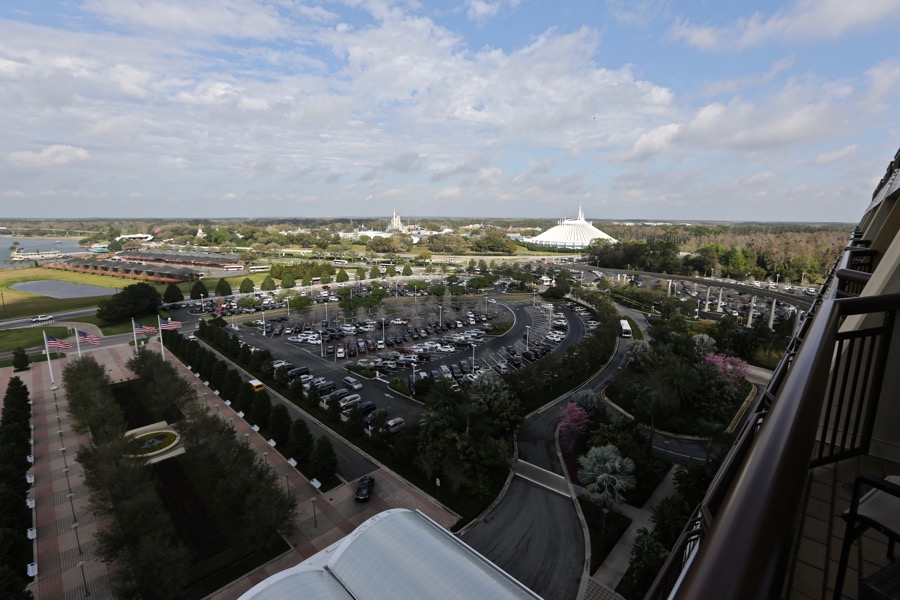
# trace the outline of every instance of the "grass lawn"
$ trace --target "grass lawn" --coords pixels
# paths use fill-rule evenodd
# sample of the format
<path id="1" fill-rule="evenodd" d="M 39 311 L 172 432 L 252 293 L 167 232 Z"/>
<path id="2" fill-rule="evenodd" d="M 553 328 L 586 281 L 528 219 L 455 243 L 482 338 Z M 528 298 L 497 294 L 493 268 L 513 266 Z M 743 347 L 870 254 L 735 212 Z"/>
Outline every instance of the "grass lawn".
<path id="1" fill-rule="evenodd" d="M 20 347 L 26 348 L 43 347 L 44 343 L 42 332 L 46 332 L 50 336 L 63 339 L 71 335 L 66 327 L 52 326 L 45 327 L 34 327 L 10 329 L 0 331 L 0 352 L 10 352 Z"/>

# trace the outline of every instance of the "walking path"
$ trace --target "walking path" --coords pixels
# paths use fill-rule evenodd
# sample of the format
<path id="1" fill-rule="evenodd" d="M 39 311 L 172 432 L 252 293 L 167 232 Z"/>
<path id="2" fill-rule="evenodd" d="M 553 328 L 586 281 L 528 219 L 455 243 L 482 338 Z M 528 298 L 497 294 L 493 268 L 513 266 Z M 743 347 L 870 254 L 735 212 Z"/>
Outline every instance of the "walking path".
<path id="1" fill-rule="evenodd" d="M 97 556 L 94 536 L 101 521 L 88 509 L 89 491 L 83 480 L 83 471 L 75 459 L 78 447 L 89 442 L 88 434 L 79 435 L 72 431 L 62 381 L 62 369 L 76 354 L 73 349 L 64 359 L 52 361 L 54 387 L 46 362 L 34 364 L 29 371 L 13 374 L 11 367 L 0 369 L 0 382 L 14 375 L 20 377 L 29 389 L 33 412 L 34 465 L 31 473 L 36 480 L 27 497 L 35 501 L 34 519 L 37 532 L 35 557 L 38 573 L 30 588 L 37 600 L 72 600 L 83 597 L 89 592 L 92 598 L 113 599 L 108 568 Z M 382 468 L 373 473 L 377 483 L 374 497 L 367 503 L 356 503 L 355 498 L 356 484 L 352 482 L 321 494 L 285 458 L 183 365 L 166 352 L 167 360 L 187 379 L 196 383 L 199 402 L 208 401 L 209 409 L 234 426 L 237 439 L 249 443 L 280 477 L 291 492 L 299 495 L 296 533 L 287 540 L 291 549 L 208 597 L 218 600 L 233 600 L 268 576 L 295 565 L 344 537 L 367 519 L 388 508 L 419 510 L 448 529 L 458 518 L 427 495 L 410 486 L 389 470 Z M 123 344 L 118 346 L 81 349 L 106 367 L 114 383 L 134 378 L 125 365 L 132 355 L 133 347 Z"/>
<path id="2" fill-rule="evenodd" d="M 632 546 L 640 528 L 646 528 L 652 530 L 654 526 L 651 521 L 652 509 L 664 498 L 675 493 L 674 474 L 677 466 L 673 465 L 642 508 L 638 508 L 625 504 L 616 505 L 615 510 L 632 519 L 632 523 L 619 540 L 617 544 L 597 570 L 592 576 L 585 599 L 605 598 L 614 596 L 590 596 L 591 588 L 604 588 L 608 590 L 614 590 L 621 580 L 628 568 L 630 562 Z M 588 493 L 584 488 L 579 488 L 579 492 Z"/>

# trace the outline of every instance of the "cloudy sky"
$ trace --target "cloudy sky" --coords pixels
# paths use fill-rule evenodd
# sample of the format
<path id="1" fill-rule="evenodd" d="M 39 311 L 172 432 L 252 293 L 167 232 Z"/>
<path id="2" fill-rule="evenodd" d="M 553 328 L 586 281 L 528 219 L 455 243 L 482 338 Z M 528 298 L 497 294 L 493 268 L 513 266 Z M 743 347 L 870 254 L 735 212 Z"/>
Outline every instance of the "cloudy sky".
<path id="1" fill-rule="evenodd" d="M 900 46 L 895 42 L 900 19 L 899 0 L 803 0 L 741 3 L 712 0 L 183 0 L 0 0 L 0 213 L 8 217 L 171 217 L 386 216 L 395 208 L 402 216 L 573 217 L 581 204 L 588 219 L 826 221 L 858 221 L 879 178 L 899 146 Z"/>

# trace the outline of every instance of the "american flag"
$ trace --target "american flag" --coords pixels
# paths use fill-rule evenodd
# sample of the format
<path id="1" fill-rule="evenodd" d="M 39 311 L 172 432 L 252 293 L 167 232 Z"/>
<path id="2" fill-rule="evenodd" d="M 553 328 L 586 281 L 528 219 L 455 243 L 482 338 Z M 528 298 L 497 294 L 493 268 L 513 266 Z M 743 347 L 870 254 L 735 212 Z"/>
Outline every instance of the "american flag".
<path id="1" fill-rule="evenodd" d="M 160 327 L 163 330 L 174 330 L 182 328 L 182 322 L 178 321 L 174 321 L 170 319 L 169 321 L 161 322 Z"/>
<path id="2" fill-rule="evenodd" d="M 94 345 L 100 345 L 101 338 L 94 334 L 90 334 L 76 329 L 77 332 L 79 343 L 86 343 Z"/>
<path id="3" fill-rule="evenodd" d="M 150 326 L 145 326 L 138 322 L 133 321 L 134 330 L 136 334 L 157 334 L 157 329 Z"/>
<path id="4" fill-rule="evenodd" d="M 49 349 L 61 350 L 62 349 L 70 349 L 72 348 L 71 344 L 60 339 L 45 334 L 46 342 Z"/>

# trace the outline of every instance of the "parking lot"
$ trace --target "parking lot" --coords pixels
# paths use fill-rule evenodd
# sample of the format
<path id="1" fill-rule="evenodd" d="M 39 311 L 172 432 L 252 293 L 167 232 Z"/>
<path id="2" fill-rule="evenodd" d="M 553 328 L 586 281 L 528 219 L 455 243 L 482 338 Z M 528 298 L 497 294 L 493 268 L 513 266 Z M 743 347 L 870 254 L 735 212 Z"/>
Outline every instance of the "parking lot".
<path id="1" fill-rule="evenodd" d="M 567 307 L 527 301 L 499 302 L 494 298 L 455 301 L 440 305 L 432 300 L 406 300 L 400 304 L 357 312 L 353 319 L 338 308 L 319 305 L 289 317 L 284 311 L 264 316 L 262 312 L 224 316 L 231 330 L 246 344 L 271 351 L 274 359 L 288 362 L 281 367 L 308 386 L 320 385 L 320 395 L 335 394 L 329 398 L 339 402 L 346 395 L 370 412 L 384 410 L 388 418 L 401 418 L 408 424 L 417 423 L 422 410 L 421 402 L 393 391 L 387 384 L 396 377 L 412 385 L 419 378 L 447 379 L 454 388 L 470 385 L 486 368 L 505 374 L 526 366 L 558 348 L 580 340 L 588 328 L 586 319 Z M 350 389 L 343 381 L 351 364 L 371 369 L 379 375 L 372 380 L 358 375 L 359 389 Z M 506 334 L 497 337 L 493 331 L 495 323 L 509 328 Z"/>

